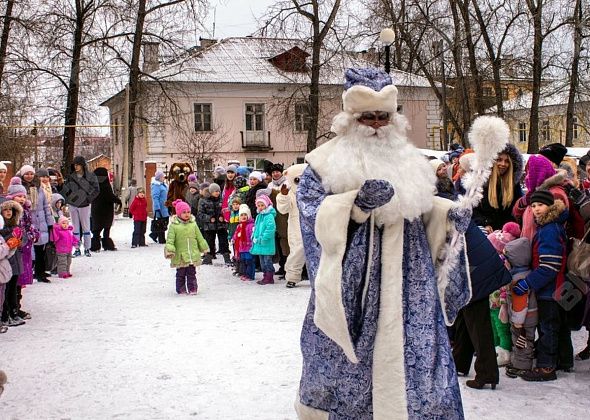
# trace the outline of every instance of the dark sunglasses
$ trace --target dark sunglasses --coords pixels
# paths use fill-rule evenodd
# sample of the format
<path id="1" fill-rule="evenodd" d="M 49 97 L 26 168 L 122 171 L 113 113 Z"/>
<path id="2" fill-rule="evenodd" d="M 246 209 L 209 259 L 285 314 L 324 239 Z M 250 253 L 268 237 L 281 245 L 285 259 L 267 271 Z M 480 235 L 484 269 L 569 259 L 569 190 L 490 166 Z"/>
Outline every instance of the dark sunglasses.
<path id="1" fill-rule="evenodd" d="M 378 121 L 384 121 L 389 120 L 390 116 L 389 112 L 384 112 L 378 111 L 376 112 L 363 112 L 360 117 L 359 119 L 365 120 Z"/>

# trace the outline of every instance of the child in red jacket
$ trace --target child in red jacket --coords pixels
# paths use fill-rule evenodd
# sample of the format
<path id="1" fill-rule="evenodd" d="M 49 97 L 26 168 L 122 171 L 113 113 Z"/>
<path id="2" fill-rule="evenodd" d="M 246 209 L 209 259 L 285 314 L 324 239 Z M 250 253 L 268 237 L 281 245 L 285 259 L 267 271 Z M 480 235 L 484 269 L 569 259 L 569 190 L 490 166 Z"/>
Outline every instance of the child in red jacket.
<path id="1" fill-rule="evenodd" d="M 145 195 L 145 190 L 142 186 L 137 188 L 137 193 L 129 208 L 129 216 L 133 218 L 134 224 L 134 229 L 132 239 L 132 248 L 147 246 L 145 242 L 145 237 L 147 222 L 147 201 Z"/>

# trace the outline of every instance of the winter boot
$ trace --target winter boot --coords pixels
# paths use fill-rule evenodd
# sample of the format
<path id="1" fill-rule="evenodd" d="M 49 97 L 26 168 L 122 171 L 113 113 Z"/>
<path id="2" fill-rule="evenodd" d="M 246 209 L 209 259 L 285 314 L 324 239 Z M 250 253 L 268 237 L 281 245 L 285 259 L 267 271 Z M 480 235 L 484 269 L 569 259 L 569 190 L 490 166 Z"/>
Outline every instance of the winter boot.
<path id="1" fill-rule="evenodd" d="M 588 344 L 585 348 L 576 355 L 576 359 L 579 360 L 586 360 L 590 358 L 590 344 Z"/>
<path id="2" fill-rule="evenodd" d="M 223 256 L 225 265 L 227 266 L 231 266 L 232 264 L 231 258 L 229 253 L 224 253 Z"/>
<path id="3" fill-rule="evenodd" d="M 257 281 L 257 284 L 263 285 L 270 284 L 274 284 L 273 273 L 271 272 L 265 272 L 264 271 L 262 280 Z"/>
<path id="4" fill-rule="evenodd" d="M 102 241 L 102 246 L 104 250 L 109 251 L 116 251 L 117 249 L 113 241 L 110 237 L 106 238 L 103 238 Z"/>
<path id="5" fill-rule="evenodd" d="M 88 257 L 92 257 L 91 256 L 90 250 L 86 249 L 85 248 L 84 255 L 84 256 Z"/>
<path id="6" fill-rule="evenodd" d="M 546 367 L 548 368 L 540 368 L 536 367 L 529 371 L 527 371 L 520 375 L 523 380 L 528 381 L 538 382 L 542 381 L 552 381 L 557 379 L 556 372 L 554 368 Z"/>
<path id="7" fill-rule="evenodd" d="M 202 264 L 205 265 L 212 265 L 212 256 L 209 254 L 205 254 L 202 259 Z"/>
<path id="8" fill-rule="evenodd" d="M 81 253 L 80 248 L 76 248 L 74 253 L 73 254 L 74 259 L 76 257 L 80 257 L 81 255 Z"/>
<path id="9" fill-rule="evenodd" d="M 91 245 L 90 250 L 93 252 L 99 252 L 101 248 L 101 237 L 98 235 L 93 235 L 93 236 L 91 239 Z"/>

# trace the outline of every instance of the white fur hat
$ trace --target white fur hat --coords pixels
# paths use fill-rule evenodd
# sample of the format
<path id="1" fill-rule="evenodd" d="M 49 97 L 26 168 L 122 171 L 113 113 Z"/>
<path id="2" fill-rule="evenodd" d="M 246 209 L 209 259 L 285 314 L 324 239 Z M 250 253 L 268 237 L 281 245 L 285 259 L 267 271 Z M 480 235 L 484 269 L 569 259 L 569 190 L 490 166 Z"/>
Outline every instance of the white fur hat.
<path id="1" fill-rule="evenodd" d="M 476 154 L 474 153 L 467 153 L 460 157 L 459 162 L 460 167 L 466 172 L 470 172 L 472 170 L 476 160 Z"/>
<path id="2" fill-rule="evenodd" d="M 249 178 L 254 178 L 258 179 L 261 183 L 263 180 L 263 176 L 261 172 L 257 171 L 252 171 L 254 172 L 250 173 Z"/>
<path id="3" fill-rule="evenodd" d="M 384 87 L 378 92 L 368 87 L 361 85 L 356 85 L 343 92 L 342 96 L 343 102 L 343 111 L 351 113 L 358 113 L 374 111 L 380 111 L 394 113 L 397 111 L 397 99 L 398 89 L 393 85 L 389 85 Z"/>
<path id="4" fill-rule="evenodd" d="M 0 170 L 8 171 L 7 170 L 7 166 L 2 162 L 0 162 Z"/>

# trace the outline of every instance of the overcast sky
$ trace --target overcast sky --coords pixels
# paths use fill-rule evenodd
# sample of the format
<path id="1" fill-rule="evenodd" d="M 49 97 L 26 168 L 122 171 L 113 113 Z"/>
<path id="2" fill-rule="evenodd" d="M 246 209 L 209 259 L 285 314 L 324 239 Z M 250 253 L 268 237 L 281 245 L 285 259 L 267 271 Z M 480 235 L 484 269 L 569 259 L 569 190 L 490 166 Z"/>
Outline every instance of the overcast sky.
<path id="1" fill-rule="evenodd" d="M 214 15 L 216 20 L 215 31 L 215 38 L 219 39 L 234 36 L 245 36 L 250 34 L 257 29 L 257 24 L 256 19 L 263 15 L 268 6 L 276 3 L 276 0 L 211 0 L 211 6 L 216 8 L 216 13 L 211 9 L 207 21 L 207 28 L 212 34 Z"/>

